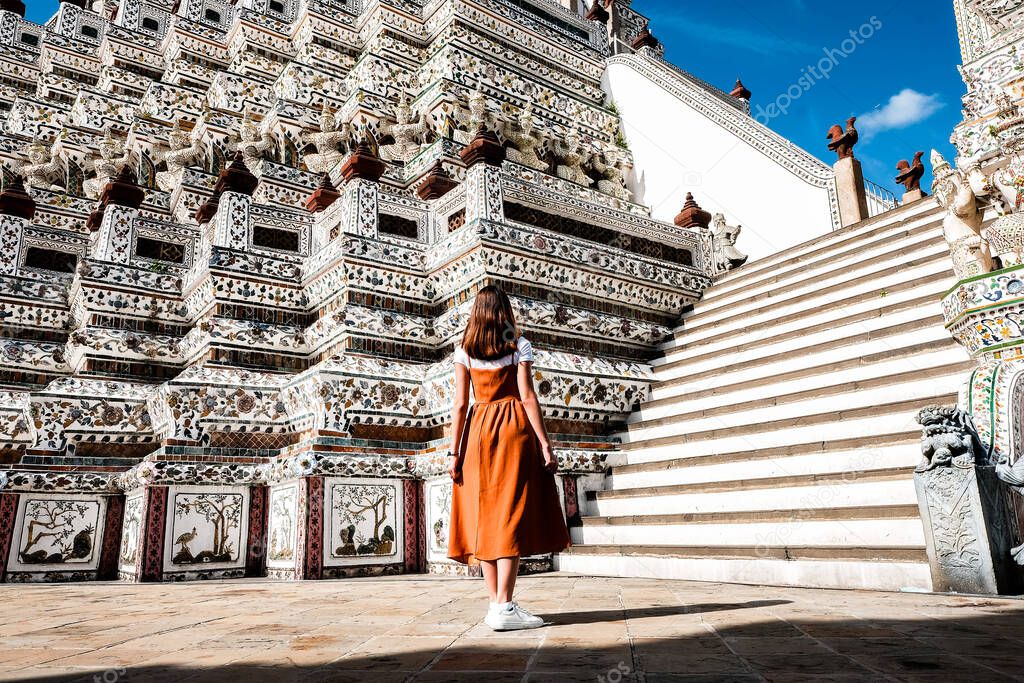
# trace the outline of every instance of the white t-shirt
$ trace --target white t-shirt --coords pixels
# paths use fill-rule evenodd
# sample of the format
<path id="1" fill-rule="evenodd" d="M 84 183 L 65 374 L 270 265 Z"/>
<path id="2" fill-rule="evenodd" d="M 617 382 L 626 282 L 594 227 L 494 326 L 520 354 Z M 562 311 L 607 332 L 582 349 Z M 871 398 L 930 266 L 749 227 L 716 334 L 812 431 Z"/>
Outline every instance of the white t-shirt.
<path id="1" fill-rule="evenodd" d="M 534 361 L 534 353 L 532 345 L 526 338 L 521 336 L 518 340 L 516 352 L 495 360 L 487 360 L 471 359 L 461 345 L 456 346 L 454 357 L 454 362 L 463 365 L 468 368 L 481 369 L 495 369 L 521 363 Z"/>

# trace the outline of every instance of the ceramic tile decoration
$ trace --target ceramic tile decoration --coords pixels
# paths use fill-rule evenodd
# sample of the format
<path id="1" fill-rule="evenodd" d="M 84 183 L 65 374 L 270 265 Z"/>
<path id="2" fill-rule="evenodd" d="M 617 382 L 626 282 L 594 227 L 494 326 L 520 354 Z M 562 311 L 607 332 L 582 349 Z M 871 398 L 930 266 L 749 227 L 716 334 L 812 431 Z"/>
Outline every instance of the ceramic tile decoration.
<path id="1" fill-rule="evenodd" d="M 138 571 L 143 538 L 145 503 L 145 498 L 142 490 L 126 497 L 120 547 L 118 557 L 119 569 L 121 573 L 135 575 Z"/>
<path id="2" fill-rule="evenodd" d="M 62 576 L 73 578 L 76 574 L 85 577 L 95 573 L 99 565 L 104 528 L 106 503 L 104 498 L 62 494 L 33 494 L 21 496 L 15 528 L 21 532 L 15 536 L 7 566 L 7 581 L 35 581 Z"/>
<path id="3" fill-rule="evenodd" d="M 351 478 L 325 478 L 324 567 L 375 564 L 395 564 L 403 562 L 404 552 L 402 489 L 403 482 L 399 480 L 371 480 Z"/>
<path id="4" fill-rule="evenodd" d="M 217 575 L 209 572 L 222 571 L 228 579 L 244 569 L 248 527 L 248 490 L 240 487 L 228 488 L 178 487 L 169 487 L 167 509 L 167 529 L 163 571 L 167 574 L 200 572 L 212 577 Z"/>
<path id="5" fill-rule="evenodd" d="M 269 538 L 267 552 L 267 566 L 273 568 L 289 568 L 295 565 L 298 549 L 299 499 L 300 491 L 298 482 L 271 488 L 270 502 Z"/>
<path id="6" fill-rule="evenodd" d="M 427 542 L 427 560 L 431 563 L 449 563 L 447 557 L 449 526 L 452 496 L 452 482 L 446 478 L 428 480 L 425 485 Z"/>

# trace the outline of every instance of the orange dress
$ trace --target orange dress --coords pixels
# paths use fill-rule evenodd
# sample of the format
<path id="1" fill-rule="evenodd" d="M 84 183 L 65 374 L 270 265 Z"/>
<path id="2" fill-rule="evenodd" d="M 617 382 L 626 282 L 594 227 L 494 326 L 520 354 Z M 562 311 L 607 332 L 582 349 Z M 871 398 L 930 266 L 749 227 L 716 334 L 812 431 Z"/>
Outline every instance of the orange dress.
<path id="1" fill-rule="evenodd" d="M 523 557 L 558 552 L 567 547 L 570 541 L 553 474 L 545 469 L 538 441 L 527 416 L 518 391 L 518 363 L 490 369 L 473 368 L 471 362 L 470 369 L 475 400 L 471 413 L 460 482 L 453 486 L 448 557 L 462 563 L 519 556 Z"/>

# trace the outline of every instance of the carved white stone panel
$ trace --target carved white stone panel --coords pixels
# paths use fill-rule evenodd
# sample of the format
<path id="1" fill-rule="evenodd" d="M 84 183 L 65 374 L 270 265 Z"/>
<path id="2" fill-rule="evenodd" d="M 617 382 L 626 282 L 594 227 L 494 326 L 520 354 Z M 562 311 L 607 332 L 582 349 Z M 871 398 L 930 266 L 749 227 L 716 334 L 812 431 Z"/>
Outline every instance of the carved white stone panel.
<path id="1" fill-rule="evenodd" d="M 105 520 L 106 500 L 99 496 L 88 497 L 69 494 L 41 494 L 21 496 L 15 528 L 15 542 L 12 544 L 8 572 L 94 571 L 98 569 Z"/>
<path id="2" fill-rule="evenodd" d="M 249 491 L 244 487 L 215 488 L 209 487 L 172 487 L 168 493 L 167 528 L 165 539 L 164 572 L 189 572 L 219 569 L 238 569 L 244 567 L 247 547 Z"/>
<path id="3" fill-rule="evenodd" d="M 324 533 L 324 567 L 377 564 L 397 564 L 403 562 L 404 552 L 402 480 L 394 479 L 327 478 L 325 482 Z"/>
<path id="4" fill-rule="evenodd" d="M 446 476 L 426 482 L 425 487 L 426 510 L 427 562 L 453 562 L 447 558 L 453 485 L 450 479 Z"/>
<path id="5" fill-rule="evenodd" d="M 270 494 L 270 509 L 267 564 L 270 568 L 293 568 L 297 550 L 299 499 L 299 483 L 293 482 L 285 485 L 272 488 Z"/>
<path id="6" fill-rule="evenodd" d="M 143 489 L 139 490 L 126 498 L 124 511 L 121 541 L 118 558 L 119 569 L 124 572 L 133 572 L 137 571 L 139 555 L 142 547 L 141 539 L 145 512 L 145 493 Z"/>

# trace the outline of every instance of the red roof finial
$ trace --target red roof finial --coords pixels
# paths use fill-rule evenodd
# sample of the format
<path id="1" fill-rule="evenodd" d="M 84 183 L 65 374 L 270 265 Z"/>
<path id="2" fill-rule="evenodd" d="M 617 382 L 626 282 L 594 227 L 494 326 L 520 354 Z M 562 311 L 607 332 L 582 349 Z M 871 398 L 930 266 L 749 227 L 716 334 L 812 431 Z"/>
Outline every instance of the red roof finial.
<path id="1" fill-rule="evenodd" d="M 592 5 L 585 15 L 585 19 L 593 21 L 598 21 L 605 24 L 609 19 L 610 15 L 603 5 L 602 0 L 594 0 Z"/>
<path id="2" fill-rule="evenodd" d="M 645 26 L 638 36 L 633 40 L 631 47 L 635 50 L 639 50 L 643 48 L 647 48 L 656 49 L 660 44 L 657 38 L 655 38 L 647 26 Z"/>
<path id="3" fill-rule="evenodd" d="M 675 225 L 682 228 L 702 228 L 707 229 L 710 225 L 712 218 L 711 214 L 700 207 L 695 200 L 692 193 L 687 193 L 686 200 L 683 209 L 676 217 L 674 221 Z"/>
<path id="4" fill-rule="evenodd" d="M 356 179 L 363 179 L 375 182 L 379 181 L 387 169 L 387 164 L 380 159 L 364 138 L 358 143 L 339 171 L 346 182 Z"/>
<path id="5" fill-rule="evenodd" d="M 443 196 L 459 185 L 445 169 L 441 160 L 439 158 L 426 175 L 421 183 L 416 190 L 417 195 L 424 200 L 431 200 L 439 198 Z"/>
<path id="6" fill-rule="evenodd" d="M 20 175 L 14 175 L 0 193 L 0 214 L 14 216 L 31 221 L 34 216 L 36 205 L 32 197 L 28 194 Z"/>
<path id="7" fill-rule="evenodd" d="M 730 95 L 736 98 L 749 101 L 752 95 L 751 91 L 745 87 L 741 80 L 737 78 L 734 88 L 730 93 Z"/>
<path id="8" fill-rule="evenodd" d="M 325 172 L 322 175 L 317 187 L 307 199 L 305 205 L 308 211 L 312 213 L 318 213 L 324 211 L 334 203 L 340 196 L 339 192 L 332 182 L 329 174 Z"/>

